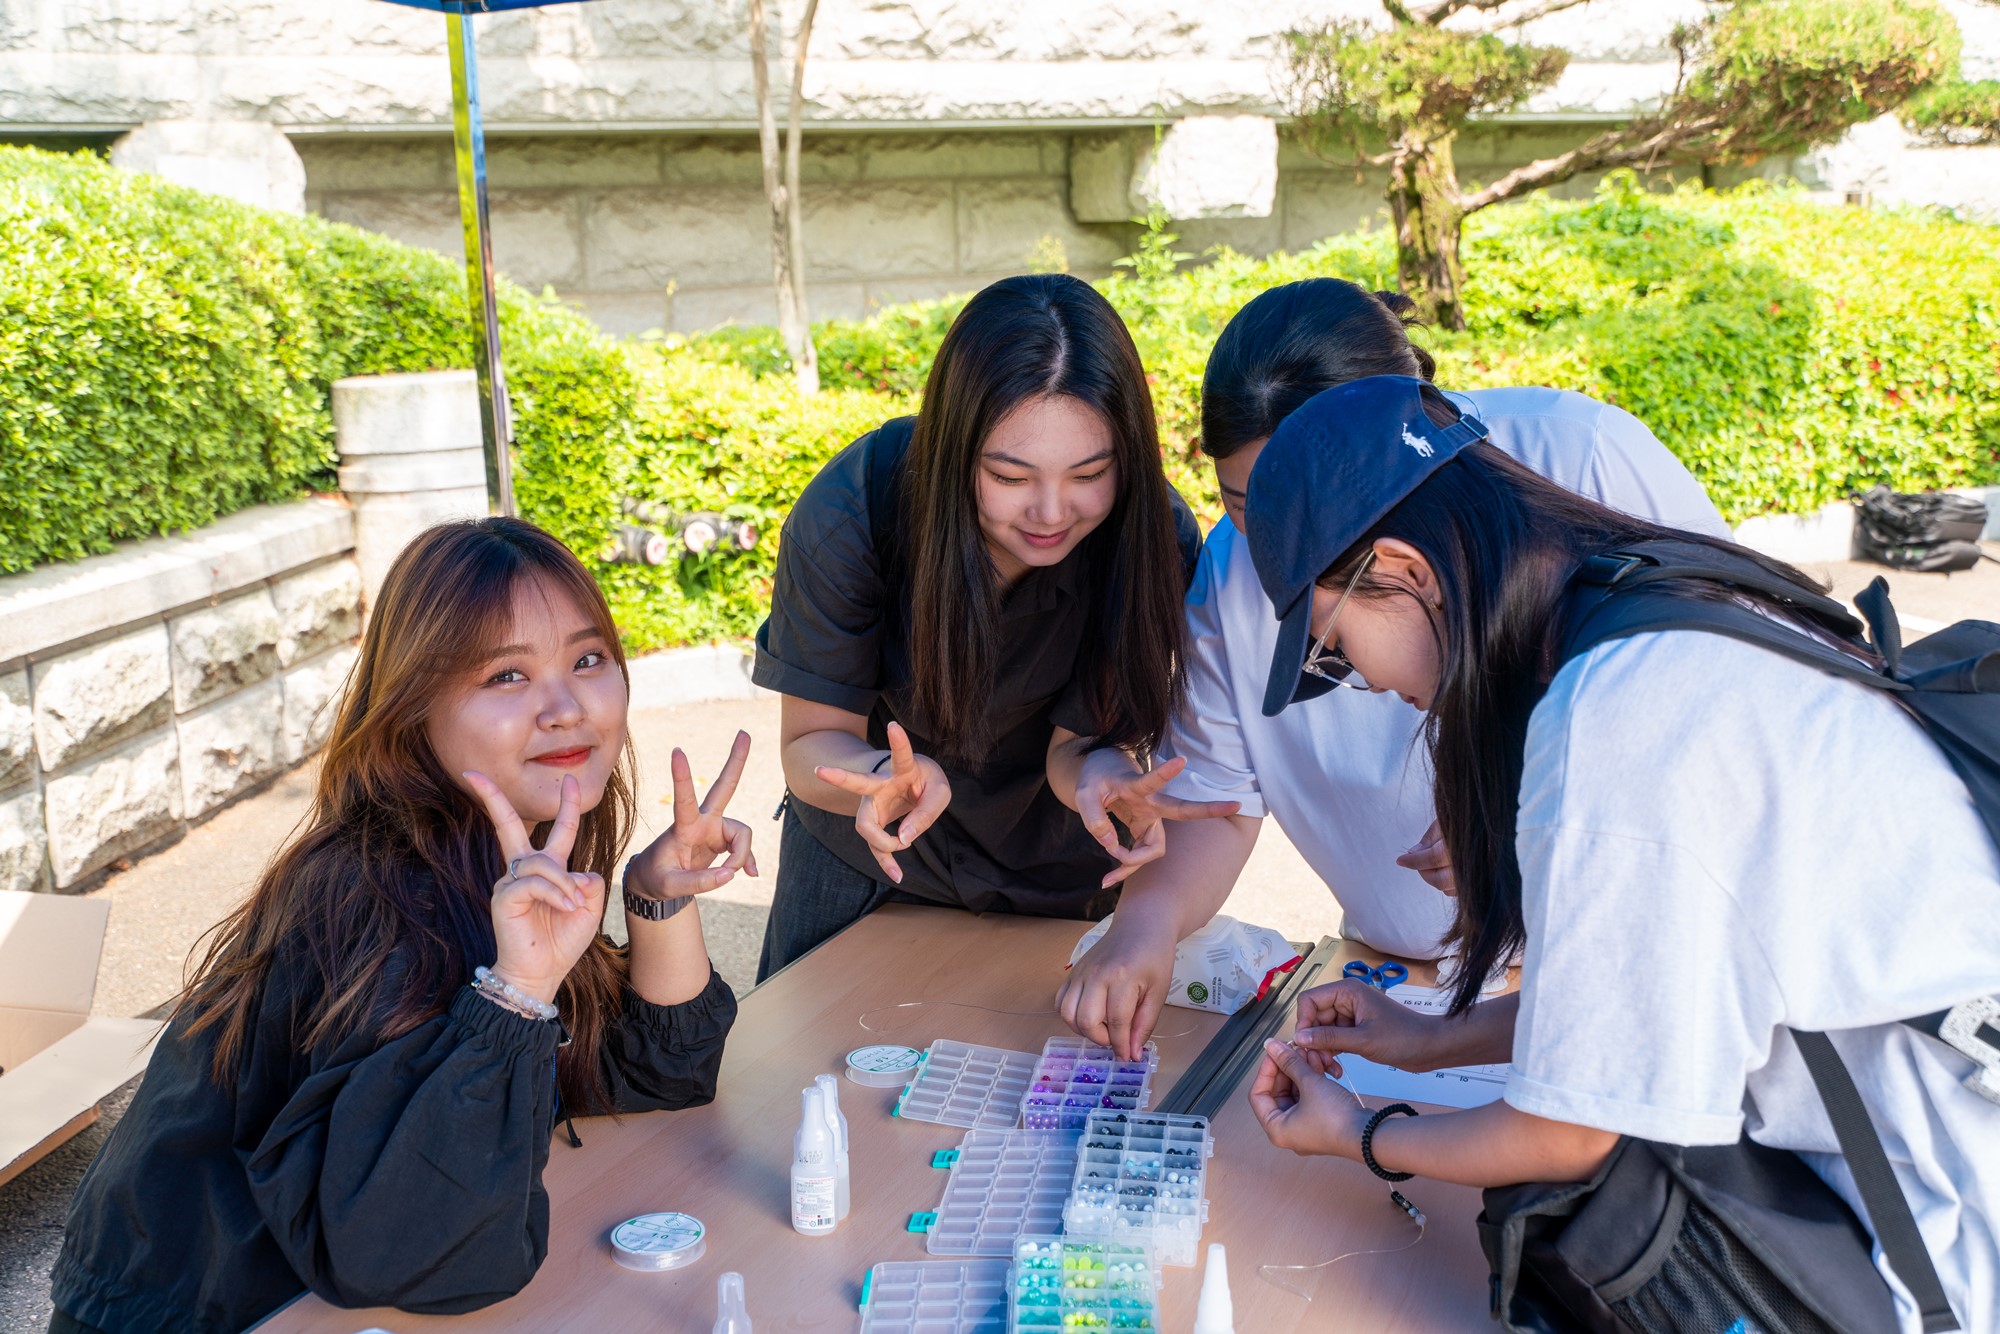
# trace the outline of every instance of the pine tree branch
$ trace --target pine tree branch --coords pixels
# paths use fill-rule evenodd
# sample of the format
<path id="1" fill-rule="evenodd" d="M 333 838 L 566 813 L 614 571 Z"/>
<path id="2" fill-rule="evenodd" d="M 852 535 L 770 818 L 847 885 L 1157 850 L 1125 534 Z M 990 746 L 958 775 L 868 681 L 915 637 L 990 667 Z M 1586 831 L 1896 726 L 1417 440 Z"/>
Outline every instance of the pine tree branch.
<path id="1" fill-rule="evenodd" d="M 1437 26 L 1460 12 L 1490 13 L 1502 9 L 1518 0 L 1440 0 L 1440 2 L 1418 14 L 1414 20 L 1432 26 Z M 1590 0 L 1545 0 L 1518 16 L 1505 18 L 1496 23 L 1492 31 L 1518 26 L 1585 3 Z"/>
<path id="2" fill-rule="evenodd" d="M 1566 10 L 1590 3 L 1590 0 L 1545 0 L 1545 2 L 1519 14 L 1497 21 L 1487 32 L 1494 33 L 1528 24 Z"/>
<path id="3" fill-rule="evenodd" d="M 1717 115 L 1664 125 L 1640 125 L 1603 132 L 1568 152 L 1519 167 L 1477 191 L 1460 196 L 1456 202 L 1468 213 L 1534 190 L 1566 181 L 1581 172 L 1612 167 L 1655 163 L 1660 157 L 1728 124 L 1726 117 Z"/>

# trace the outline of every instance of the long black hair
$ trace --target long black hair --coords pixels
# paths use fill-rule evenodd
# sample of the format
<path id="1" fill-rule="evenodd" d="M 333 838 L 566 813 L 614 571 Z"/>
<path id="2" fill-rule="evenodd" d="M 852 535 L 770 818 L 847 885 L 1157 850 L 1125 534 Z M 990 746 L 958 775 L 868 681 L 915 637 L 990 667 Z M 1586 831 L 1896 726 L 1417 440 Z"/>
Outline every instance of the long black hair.
<path id="1" fill-rule="evenodd" d="M 1473 1005 L 1490 970 L 1523 943 L 1522 880 L 1515 847 L 1515 827 L 1529 718 L 1556 671 L 1564 592 L 1582 561 L 1641 541 L 1667 539 L 1709 546 L 1758 564 L 1807 590 L 1823 586 L 1788 565 L 1709 536 L 1672 529 L 1627 515 L 1562 489 L 1483 441 L 1467 447 L 1437 470 L 1350 547 L 1317 580 L 1324 587 L 1345 588 L 1376 540 L 1397 538 L 1420 551 L 1437 577 L 1441 609 L 1373 566 L 1360 576 L 1353 597 L 1370 602 L 1407 597 L 1429 617 L 1441 671 L 1424 730 L 1434 770 L 1436 811 L 1457 880 L 1456 921 L 1445 939 L 1464 955 L 1451 1005 L 1454 1015 Z M 1805 624 L 1785 603 L 1756 593 L 1692 582 L 1655 586 L 1687 597 L 1741 597 L 1789 623 Z"/>
<path id="2" fill-rule="evenodd" d="M 1346 280 L 1323 277 L 1292 282 L 1263 292 L 1237 312 L 1218 339 L 1205 368 L 1201 404 L 1201 448 L 1213 458 L 1225 458 L 1250 443 L 1268 438 L 1285 417 L 1321 391 L 1355 379 L 1388 374 L 1432 380 L 1436 367 L 1430 354 L 1410 341 L 1407 328 L 1416 307 L 1408 298 L 1394 292 L 1372 292 Z"/>
<path id="3" fill-rule="evenodd" d="M 1147 751 L 1155 746 L 1184 694 L 1185 580 L 1151 399 L 1138 353 L 1123 322 L 1102 295 L 1073 276 L 1054 274 L 1004 278 L 975 295 L 949 328 L 929 373 L 909 450 L 903 493 L 908 533 L 900 546 L 911 589 L 911 685 L 940 754 L 962 759 L 979 757 L 991 740 L 985 709 L 1000 653 L 1001 584 L 980 527 L 977 501 L 980 452 L 993 428 L 1026 401 L 1053 396 L 1071 397 L 1097 413 L 1112 435 L 1118 494 L 1111 512 L 1067 559 L 1086 561 L 1090 633 L 1085 634 L 1076 667 L 1102 743 Z"/>

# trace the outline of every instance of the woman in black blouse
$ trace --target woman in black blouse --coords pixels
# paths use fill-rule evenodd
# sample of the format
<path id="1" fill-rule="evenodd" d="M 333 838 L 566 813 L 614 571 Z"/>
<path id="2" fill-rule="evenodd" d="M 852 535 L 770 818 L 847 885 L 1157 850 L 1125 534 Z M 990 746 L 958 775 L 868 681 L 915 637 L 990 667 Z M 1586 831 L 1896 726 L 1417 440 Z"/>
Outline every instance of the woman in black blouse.
<path id="1" fill-rule="evenodd" d="M 685 757 L 674 752 L 675 825 L 626 868 L 628 951 L 600 936 L 607 880 L 632 825 L 626 670 L 609 610 L 589 574 L 557 540 L 521 520 L 495 518 L 435 527 L 412 542 L 387 575 L 321 764 L 314 807 L 300 834 L 273 861 L 247 904 L 223 924 L 151 1061 L 141 1087 L 77 1190 L 53 1279 L 54 1333 L 218 1334 L 242 1329 L 308 1289 L 339 1305 L 460 1313 L 503 1299 L 526 1285 L 547 1252 L 550 1204 L 540 1182 L 556 1121 L 570 1113 L 681 1108 L 710 1101 L 736 1002 L 711 966 L 689 898 L 753 867 L 747 828 L 720 815 L 748 751 L 742 735 L 705 806 L 697 807 Z"/>
<path id="2" fill-rule="evenodd" d="M 782 752 L 790 796 L 759 976 L 768 974 L 887 901 L 1070 917 L 1100 917 L 1115 903 L 1115 884 L 1161 847 L 1155 811 L 1180 819 L 1226 814 L 1233 805 L 1174 803 L 1151 794 L 1178 769 L 1140 772 L 1182 695 L 1183 598 L 1201 538 L 1191 515 L 1165 479 L 1146 378 L 1128 331 L 1102 296 L 1074 277 L 1054 275 L 1002 279 L 972 298 L 936 354 L 917 418 L 891 421 L 838 454 L 806 489 L 784 527 L 771 614 L 759 632 L 755 681 L 783 694 Z"/>

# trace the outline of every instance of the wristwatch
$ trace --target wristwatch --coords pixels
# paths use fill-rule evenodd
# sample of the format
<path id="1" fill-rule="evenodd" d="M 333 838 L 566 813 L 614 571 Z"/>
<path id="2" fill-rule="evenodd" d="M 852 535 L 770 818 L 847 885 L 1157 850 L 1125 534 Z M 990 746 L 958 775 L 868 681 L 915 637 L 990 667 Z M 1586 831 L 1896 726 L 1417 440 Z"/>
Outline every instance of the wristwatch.
<path id="1" fill-rule="evenodd" d="M 622 882 L 624 911 L 629 915 L 656 922 L 669 920 L 693 902 L 694 895 L 684 895 L 660 899 L 645 897 L 634 892 L 629 886 L 629 864 Z"/>

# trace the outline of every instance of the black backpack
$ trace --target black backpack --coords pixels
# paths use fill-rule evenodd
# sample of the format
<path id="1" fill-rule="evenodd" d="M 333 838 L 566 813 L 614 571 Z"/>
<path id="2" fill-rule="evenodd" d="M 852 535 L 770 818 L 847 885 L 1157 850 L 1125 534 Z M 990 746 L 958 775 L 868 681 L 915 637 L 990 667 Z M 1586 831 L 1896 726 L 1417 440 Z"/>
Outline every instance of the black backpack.
<path id="1" fill-rule="evenodd" d="M 1541 1334 L 1746 1328 L 1769 1334 L 1867 1334 L 1895 1328 L 1893 1301 L 1872 1263 L 1869 1232 L 1846 1204 L 1794 1154 L 1756 1144 L 1745 1136 L 1734 1146 L 1689 1148 L 1626 1138 L 1591 1183 L 1488 1189 L 1478 1227 L 1492 1273 L 1492 1314 L 1510 1330 Z M 1587 561 L 1573 580 L 1563 614 L 1558 666 L 1610 640 L 1657 630 L 1697 630 L 1737 638 L 1894 695 L 1938 744 L 1966 784 L 1996 846 L 2000 848 L 2000 623 L 1964 620 L 1906 647 L 1881 578 L 1856 599 L 1867 625 L 1834 600 L 1772 573 L 1746 555 L 1691 542 L 1656 541 Z M 1792 1036 L 1815 1082 L 1886 1257 L 1921 1309 L 1926 1332 L 1959 1329 L 1908 1205 L 1847 1070 L 1825 1034 L 1793 1031 Z M 1904 1021 L 1973 1059 L 1972 1091 L 2000 1102 L 2000 1002 L 1983 997 L 1953 1009 Z M 1773 595 L 1824 635 L 1880 658 L 1882 669 L 1723 596 L 1730 587 Z"/>
<path id="2" fill-rule="evenodd" d="M 1970 569 L 1986 556 L 1978 544 L 1988 521 L 1988 508 L 1982 501 L 1949 492 L 1899 493 L 1882 484 L 1853 499 L 1857 508 L 1855 540 L 1858 549 L 1867 559 L 1896 568 L 1947 573 Z"/>

